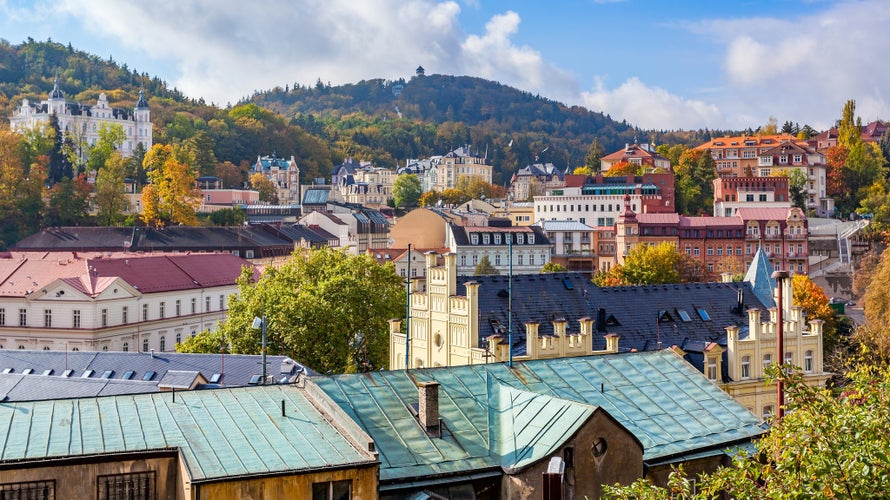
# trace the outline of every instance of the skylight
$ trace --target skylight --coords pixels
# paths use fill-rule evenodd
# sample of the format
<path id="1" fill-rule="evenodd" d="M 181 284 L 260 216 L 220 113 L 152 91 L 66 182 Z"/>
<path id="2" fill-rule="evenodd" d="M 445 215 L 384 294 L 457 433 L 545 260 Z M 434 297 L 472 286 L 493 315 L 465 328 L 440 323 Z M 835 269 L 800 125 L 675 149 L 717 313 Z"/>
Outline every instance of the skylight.
<path id="1" fill-rule="evenodd" d="M 705 309 L 701 308 L 698 308 L 697 311 L 699 315 L 703 321 L 710 321 L 711 319 L 708 313 Z"/>
<path id="2" fill-rule="evenodd" d="M 74 370 L 70 369 L 66 369 L 61 376 L 66 378 L 71 376 L 72 375 Z"/>
<path id="3" fill-rule="evenodd" d="M 42 374 L 44 376 L 48 376 L 53 374 L 54 370 L 52 369 L 46 369 L 48 370 L 44 370 Z"/>
<path id="4" fill-rule="evenodd" d="M 15 370 L 12 368 L 6 368 L 4 369 L 3 369 L 2 373 L 7 374 L 11 373 Z"/>
<path id="5" fill-rule="evenodd" d="M 156 374 L 157 373 L 153 371 L 149 371 L 147 372 L 146 372 L 142 379 L 144 381 L 149 381 L 153 379 Z"/>
<path id="6" fill-rule="evenodd" d="M 262 378 L 261 375 L 252 375 L 248 383 L 254 385 L 258 384 Z"/>
<path id="7" fill-rule="evenodd" d="M 106 379 L 108 379 L 112 377 L 114 373 L 114 370 L 108 370 L 104 371 L 101 378 Z"/>
<path id="8" fill-rule="evenodd" d="M 35 371 L 31 368 L 26 368 L 22 373 L 26 375 L 31 374 Z"/>
<path id="9" fill-rule="evenodd" d="M 687 311 L 683 309 L 677 309 L 677 312 L 683 322 L 690 322 L 691 318 Z"/>
<path id="10" fill-rule="evenodd" d="M 215 374 L 212 374 L 209 380 L 209 383 L 211 383 L 215 384 L 220 382 L 221 378 L 221 374 L 217 373 L 213 373 Z"/>
<path id="11" fill-rule="evenodd" d="M 94 372 L 93 370 L 85 370 L 81 377 L 82 378 L 90 378 L 91 376 Z"/>
<path id="12" fill-rule="evenodd" d="M 135 374 L 135 372 L 131 370 L 130 370 L 128 371 L 127 371 L 123 374 L 122 379 L 127 380 L 131 380 Z"/>

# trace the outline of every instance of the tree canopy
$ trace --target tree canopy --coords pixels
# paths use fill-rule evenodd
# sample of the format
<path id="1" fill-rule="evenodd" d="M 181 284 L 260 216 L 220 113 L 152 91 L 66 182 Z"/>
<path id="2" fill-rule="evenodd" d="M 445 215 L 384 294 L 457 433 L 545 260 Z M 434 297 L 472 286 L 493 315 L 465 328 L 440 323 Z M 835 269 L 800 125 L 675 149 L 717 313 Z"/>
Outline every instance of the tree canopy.
<path id="1" fill-rule="evenodd" d="M 487 255 L 482 255 L 477 264 L 474 270 L 474 276 L 495 275 L 499 274 L 498 270 L 491 263 Z"/>
<path id="2" fill-rule="evenodd" d="M 205 337 L 220 334 L 233 353 L 260 353 L 260 332 L 250 328 L 254 318 L 266 316 L 269 353 L 284 354 L 318 371 L 341 373 L 386 368 L 388 364 L 389 334 L 389 320 L 404 318 L 405 288 L 392 263 L 381 266 L 371 257 L 365 254 L 354 256 L 338 250 L 324 248 L 295 254 L 280 267 L 268 267 L 255 283 L 252 271 L 246 269 L 238 281 L 239 294 L 230 297 L 228 314 L 216 333 L 208 332 L 197 335 L 193 346 L 210 346 L 218 352 L 219 342 Z"/>
<path id="3" fill-rule="evenodd" d="M 630 249 L 623 265 L 614 266 L 607 272 L 600 272 L 594 275 L 593 282 L 599 286 L 662 284 L 696 281 L 700 281 L 701 277 L 695 272 L 698 268 L 687 255 L 680 252 L 672 242 L 663 242 L 656 245 L 637 245 Z"/>
<path id="4" fill-rule="evenodd" d="M 398 176 L 394 182 L 393 189 L 393 194 L 395 206 L 408 208 L 417 206 L 422 192 L 422 185 L 420 180 L 416 174 L 403 174 Z"/>

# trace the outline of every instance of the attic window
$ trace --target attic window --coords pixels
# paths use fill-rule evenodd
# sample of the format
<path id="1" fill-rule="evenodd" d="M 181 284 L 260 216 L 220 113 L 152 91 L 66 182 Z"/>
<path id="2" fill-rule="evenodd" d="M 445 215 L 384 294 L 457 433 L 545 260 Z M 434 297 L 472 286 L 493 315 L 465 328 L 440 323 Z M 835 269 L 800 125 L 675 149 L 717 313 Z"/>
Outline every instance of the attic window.
<path id="1" fill-rule="evenodd" d="M 130 370 L 129 370 L 125 372 L 122 377 L 123 380 L 130 380 L 134 377 L 135 373 L 134 371 Z"/>
<path id="2" fill-rule="evenodd" d="M 71 369 L 66 369 L 61 376 L 66 378 L 70 377 L 73 373 L 73 370 Z"/>
<path id="3" fill-rule="evenodd" d="M 157 373 L 154 371 L 149 371 L 145 373 L 145 374 L 142 378 L 143 381 L 151 381 Z"/>
<path id="4" fill-rule="evenodd" d="M 22 374 L 29 375 L 27 374 L 32 374 L 34 370 L 31 368 L 27 368 L 22 371 Z"/>
<path id="5" fill-rule="evenodd" d="M 42 374 L 44 376 L 49 376 L 53 374 L 54 370 L 52 369 L 46 369 L 48 370 L 44 370 Z"/>
<path id="6" fill-rule="evenodd" d="M 108 370 L 104 371 L 101 378 L 106 379 L 108 379 L 112 377 L 114 373 L 114 370 Z"/>
<path id="7" fill-rule="evenodd" d="M 261 381 L 262 377 L 261 375 L 252 375 L 248 383 L 252 385 L 257 385 Z"/>
<path id="8" fill-rule="evenodd" d="M 690 322 L 691 318 L 687 311 L 683 309 L 677 309 L 677 312 L 683 322 Z"/>
<path id="9" fill-rule="evenodd" d="M 81 377 L 82 378 L 90 378 L 91 376 L 94 372 L 93 370 L 85 370 Z"/>
<path id="10" fill-rule="evenodd" d="M 705 309 L 701 308 L 697 308 L 697 311 L 699 315 L 703 321 L 710 321 L 711 319 L 708 313 Z"/>
<path id="11" fill-rule="evenodd" d="M 212 374 L 209 380 L 209 384 L 210 383 L 216 384 L 220 382 L 221 378 L 221 374 L 219 373 L 216 373 Z"/>

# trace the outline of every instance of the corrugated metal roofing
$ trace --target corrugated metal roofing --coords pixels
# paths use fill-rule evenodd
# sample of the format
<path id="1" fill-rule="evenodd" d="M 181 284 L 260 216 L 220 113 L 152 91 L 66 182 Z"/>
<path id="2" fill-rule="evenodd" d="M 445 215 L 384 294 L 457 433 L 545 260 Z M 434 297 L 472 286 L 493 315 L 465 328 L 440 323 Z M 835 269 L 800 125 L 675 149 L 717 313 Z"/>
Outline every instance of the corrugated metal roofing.
<path id="1" fill-rule="evenodd" d="M 764 432 L 759 420 L 670 350 L 654 352 L 551 359 L 515 363 L 512 369 L 503 364 L 480 365 L 320 377 L 312 379 L 374 439 L 381 461 L 380 479 L 390 481 L 448 474 L 467 474 L 493 467 L 520 467 L 547 455 L 547 450 L 559 445 L 594 407 L 602 408 L 638 438 L 644 449 L 644 460 L 649 460 L 719 448 L 746 441 Z M 446 430 L 441 438 L 428 436 L 408 408 L 418 400 L 417 382 L 434 381 L 439 383 L 439 411 Z M 517 397 L 529 404 L 514 414 L 502 414 L 504 398 Z M 531 450 L 532 455 L 523 455 L 524 450 Z"/>
<path id="2" fill-rule="evenodd" d="M 177 392 L 174 403 L 172 393 L 0 404 L 0 438 L 3 442 L 0 461 L 70 457 L 121 452 L 135 452 L 178 448 L 192 481 L 196 482 L 232 476 L 276 473 L 375 462 L 368 453 L 358 449 L 311 403 L 300 389 L 292 386 L 263 386 L 228 390 Z M 281 401 L 285 402 L 287 416 L 281 416 Z"/>

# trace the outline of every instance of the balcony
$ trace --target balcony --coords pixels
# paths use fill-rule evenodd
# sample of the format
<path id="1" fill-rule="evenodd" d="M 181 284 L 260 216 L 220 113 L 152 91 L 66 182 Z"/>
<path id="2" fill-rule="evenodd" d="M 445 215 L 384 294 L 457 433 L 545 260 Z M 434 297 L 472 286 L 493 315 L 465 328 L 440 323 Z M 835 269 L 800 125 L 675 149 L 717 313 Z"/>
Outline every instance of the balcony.
<path id="1" fill-rule="evenodd" d="M 760 239 L 760 235 L 756 233 L 746 233 L 745 238 L 747 240 L 758 240 Z"/>

